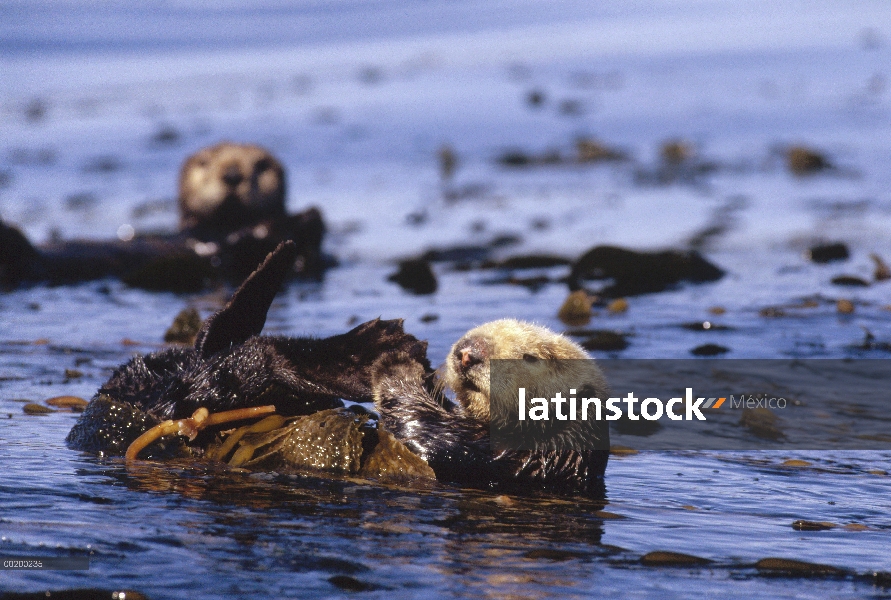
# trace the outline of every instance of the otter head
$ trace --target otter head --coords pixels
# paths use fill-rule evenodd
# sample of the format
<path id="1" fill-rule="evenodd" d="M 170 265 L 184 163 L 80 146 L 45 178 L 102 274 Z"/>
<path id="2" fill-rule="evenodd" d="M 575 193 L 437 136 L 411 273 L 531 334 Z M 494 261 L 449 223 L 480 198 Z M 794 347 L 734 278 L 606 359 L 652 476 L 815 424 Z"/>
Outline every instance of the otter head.
<path id="1" fill-rule="evenodd" d="M 578 345 L 566 338 L 543 327 L 512 319 L 504 319 L 487 323 L 469 331 L 452 347 L 444 366 L 443 381 L 455 392 L 457 400 L 472 417 L 482 420 L 488 420 L 490 415 L 490 361 L 494 359 L 524 360 L 524 367 L 518 370 L 518 378 L 528 379 L 530 373 L 536 373 L 535 379 L 552 386 L 562 377 L 569 381 L 590 383 L 600 389 L 605 389 L 606 385 L 600 372 L 591 361 L 585 361 L 585 366 L 579 365 L 579 372 L 556 371 L 554 360 L 588 359 L 588 354 Z M 535 382 L 521 381 L 501 382 L 515 391 L 520 386 L 528 386 Z"/>
<path id="2" fill-rule="evenodd" d="M 181 170 L 179 196 L 180 230 L 190 230 L 203 238 L 223 237 L 229 233 L 265 220 L 281 218 L 285 215 L 285 180 L 283 167 L 267 150 L 254 145 L 244 145 L 225 142 L 200 150 L 185 161 Z"/>

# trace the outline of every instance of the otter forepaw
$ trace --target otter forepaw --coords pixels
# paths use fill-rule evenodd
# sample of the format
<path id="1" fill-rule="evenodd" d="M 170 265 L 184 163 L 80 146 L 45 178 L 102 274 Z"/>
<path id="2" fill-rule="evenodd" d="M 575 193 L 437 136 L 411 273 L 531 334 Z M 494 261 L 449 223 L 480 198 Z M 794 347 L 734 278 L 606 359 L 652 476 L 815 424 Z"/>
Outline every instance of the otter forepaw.
<path id="1" fill-rule="evenodd" d="M 409 353 L 403 352 L 385 353 L 372 364 L 372 383 L 376 398 L 382 386 L 393 387 L 392 382 L 406 383 L 411 382 L 422 384 L 426 375 L 425 366 Z"/>
<path id="2" fill-rule="evenodd" d="M 421 364 L 426 369 L 430 368 L 426 354 L 428 342 L 419 340 L 403 330 L 403 319 L 387 320 L 376 319 L 360 325 L 347 334 L 353 336 L 357 345 L 363 348 L 365 353 L 371 353 L 375 356 L 384 356 L 396 353 L 403 353 Z"/>

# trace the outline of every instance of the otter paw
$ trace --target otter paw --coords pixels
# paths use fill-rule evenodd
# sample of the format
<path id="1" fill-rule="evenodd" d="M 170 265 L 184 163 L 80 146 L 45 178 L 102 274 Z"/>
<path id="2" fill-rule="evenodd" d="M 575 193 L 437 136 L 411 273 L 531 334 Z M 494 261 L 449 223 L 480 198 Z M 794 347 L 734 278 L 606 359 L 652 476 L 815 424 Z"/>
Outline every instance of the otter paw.
<path id="1" fill-rule="evenodd" d="M 374 390 L 378 390 L 388 381 L 413 382 L 422 383 L 426 375 L 425 366 L 410 354 L 403 352 L 386 353 L 377 359 L 372 366 L 372 383 Z"/>
<path id="2" fill-rule="evenodd" d="M 358 347 L 364 348 L 364 354 L 376 357 L 396 353 L 403 353 L 423 365 L 425 369 L 429 367 L 429 362 L 426 356 L 427 342 L 419 340 L 410 334 L 404 332 L 402 319 L 388 320 L 375 319 L 360 325 L 347 334 L 355 338 L 355 342 Z"/>

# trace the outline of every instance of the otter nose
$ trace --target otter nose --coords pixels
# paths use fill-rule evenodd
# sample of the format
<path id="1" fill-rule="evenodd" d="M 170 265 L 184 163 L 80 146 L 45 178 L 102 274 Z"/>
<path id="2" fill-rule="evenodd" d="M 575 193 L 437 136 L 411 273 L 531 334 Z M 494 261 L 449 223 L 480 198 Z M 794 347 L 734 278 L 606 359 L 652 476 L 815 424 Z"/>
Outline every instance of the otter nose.
<path id="1" fill-rule="evenodd" d="M 233 165 L 226 169 L 222 177 L 223 181 L 230 187 L 236 187 L 244 178 L 242 172 L 237 166 Z"/>
<path id="2" fill-rule="evenodd" d="M 459 354 L 462 368 L 466 369 L 472 366 L 483 362 L 483 358 L 471 348 L 466 348 L 459 351 Z"/>

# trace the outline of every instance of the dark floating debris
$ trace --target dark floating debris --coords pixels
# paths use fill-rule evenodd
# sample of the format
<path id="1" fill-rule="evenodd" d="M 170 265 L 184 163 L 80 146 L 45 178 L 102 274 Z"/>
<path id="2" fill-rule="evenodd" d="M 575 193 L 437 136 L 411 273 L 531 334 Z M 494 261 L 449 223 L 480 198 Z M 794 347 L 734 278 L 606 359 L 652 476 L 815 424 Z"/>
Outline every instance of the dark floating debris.
<path id="1" fill-rule="evenodd" d="M 822 244 L 811 247 L 808 251 L 808 258 L 813 262 L 819 264 L 823 264 L 835 261 L 843 261 L 848 259 L 850 255 L 849 250 L 846 244 L 839 242 Z"/>
<path id="2" fill-rule="evenodd" d="M 439 148 L 437 154 L 439 166 L 440 177 L 442 181 L 446 183 L 451 181 L 454 175 L 458 165 L 458 158 L 456 152 L 450 145 L 446 144 Z"/>
<path id="3" fill-rule="evenodd" d="M 110 156 L 100 156 L 93 159 L 86 163 L 83 168 L 84 172 L 91 173 L 113 173 L 119 171 L 123 168 L 123 164 L 117 157 L 108 155 Z"/>
<path id="4" fill-rule="evenodd" d="M 708 261 L 695 251 L 688 252 L 672 250 L 657 252 L 640 252 L 612 246 L 597 246 L 584 254 L 573 264 L 568 280 L 570 290 L 582 289 L 584 280 L 612 280 L 612 283 L 596 293 L 613 298 L 660 292 L 675 286 L 681 282 L 697 283 L 715 281 L 723 277 L 724 271 Z"/>
<path id="5" fill-rule="evenodd" d="M 590 555 L 586 553 L 549 548 L 540 548 L 527 551 L 522 555 L 524 558 L 536 560 L 542 559 L 549 560 L 556 562 L 561 562 L 569 560 L 589 557 Z"/>
<path id="6" fill-rule="evenodd" d="M 38 123 L 46 118 L 48 111 L 48 105 L 43 99 L 37 98 L 33 98 L 25 107 L 24 112 L 26 120 L 31 123 Z"/>
<path id="7" fill-rule="evenodd" d="M 832 529 L 836 527 L 836 524 L 829 522 L 819 522 L 803 520 L 798 519 L 794 521 L 791 525 L 794 530 L 801 531 L 823 531 Z"/>
<path id="8" fill-rule="evenodd" d="M 872 332 L 864 327 L 864 340 L 858 345 L 849 346 L 850 348 L 855 350 L 872 351 L 876 350 L 880 351 L 891 352 L 891 343 L 879 341 L 878 342 Z"/>
<path id="9" fill-rule="evenodd" d="M 572 264 L 571 260 L 561 256 L 532 254 L 513 256 L 501 261 L 485 261 L 480 268 L 487 269 L 499 269 L 512 270 L 549 268 L 557 266 L 566 266 Z"/>
<path id="10" fill-rule="evenodd" d="M 612 148 L 595 139 L 583 138 L 579 138 L 576 142 L 576 161 L 581 164 L 602 162 L 607 161 L 620 161 L 627 160 L 628 156 L 625 152 Z"/>
<path id="11" fill-rule="evenodd" d="M 541 107 L 544 103 L 546 99 L 546 95 L 543 89 L 538 88 L 534 88 L 526 94 L 526 102 L 530 107 L 537 108 Z"/>
<path id="12" fill-rule="evenodd" d="M 490 270 L 500 272 L 494 276 L 481 281 L 480 284 L 491 285 L 499 285 L 506 284 L 524 286 L 534 293 L 549 284 L 565 282 L 564 278 L 551 273 L 532 273 L 518 274 L 517 271 L 536 270 L 548 269 L 571 264 L 570 260 L 563 257 L 551 255 L 520 255 L 501 260 L 494 260 L 488 259 L 476 265 L 465 264 L 456 266 L 467 270 L 474 267 L 484 270 Z M 583 326 L 584 322 L 566 323 Z"/>
<path id="13" fill-rule="evenodd" d="M 680 138 L 663 142 L 659 154 L 660 158 L 659 163 L 655 167 L 638 169 L 635 175 L 636 183 L 644 185 L 666 185 L 676 183 L 691 184 L 695 185 L 701 184 L 706 176 L 716 171 L 721 167 L 718 163 L 701 158 L 694 144 Z"/>
<path id="14" fill-rule="evenodd" d="M 463 263 L 467 264 L 476 263 L 481 263 L 487 259 L 491 250 L 489 247 L 480 245 L 458 245 L 444 248 L 433 248 L 426 251 L 420 258 L 431 263 L 440 262 Z"/>
<path id="15" fill-rule="evenodd" d="M 328 582 L 341 590 L 353 592 L 358 592 L 371 591 L 377 589 L 374 585 L 357 579 L 348 575 L 336 575 L 328 578 Z"/>
<path id="16" fill-rule="evenodd" d="M 739 424 L 747 429 L 756 437 L 761 439 L 777 441 L 785 436 L 779 425 L 779 418 L 770 409 L 762 407 L 744 408 L 740 420 Z M 750 396 L 758 400 L 765 398 L 766 394 L 759 394 Z"/>
<path id="17" fill-rule="evenodd" d="M 519 150 L 509 150 L 500 155 L 497 160 L 501 165 L 509 167 L 525 167 L 534 164 L 534 159 L 531 155 Z"/>
<path id="18" fill-rule="evenodd" d="M 83 412 L 88 403 L 85 399 L 73 396 L 59 396 L 57 397 L 50 398 L 45 401 L 47 405 L 52 407 L 71 410 L 73 412 Z"/>
<path id="19" fill-rule="evenodd" d="M 695 347 L 689 352 L 696 356 L 714 356 L 724 354 L 730 351 L 729 348 L 719 345 L 710 343 Z"/>
<path id="20" fill-rule="evenodd" d="M 878 254 L 874 253 L 869 255 L 875 264 L 874 277 L 875 281 L 883 281 L 891 279 L 891 268 L 882 259 Z"/>
<path id="21" fill-rule="evenodd" d="M 628 348 L 627 334 L 616 331 L 608 330 L 591 329 L 587 330 L 572 331 L 568 334 L 578 339 L 581 346 L 588 351 L 620 351 Z"/>
<path id="22" fill-rule="evenodd" d="M 406 290 L 414 294 L 421 295 L 433 294 L 437 289 L 438 285 L 437 280 L 433 272 L 429 260 L 421 259 L 411 259 L 400 262 L 398 271 L 388 277 L 388 280 L 396 283 Z"/>
<path id="23" fill-rule="evenodd" d="M 660 158 L 665 165 L 679 165 L 690 162 L 696 155 L 696 150 L 693 144 L 684 140 L 676 139 L 665 141 L 660 149 Z"/>
<path id="24" fill-rule="evenodd" d="M 630 158 L 625 151 L 611 147 L 603 142 L 592 138 L 583 137 L 576 140 L 574 146 L 574 156 L 570 154 L 564 155 L 559 149 L 548 149 L 540 153 L 528 152 L 524 150 L 516 149 L 507 150 L 497 158 L 497 162 L 504 166 L 511 167 L 558 166 L 589 165 L 606 162 L 626 161 Z"/>
<path id="25" fill-rule="evenodd" d="M 45 406 L 39 404 L 33 403 L 28 403 L 23 405 L 22 409 L 25 414 L 34 415 L 44 415 L 49 414 L 55 412 L 54 410 Z"/>
<path id="26" fill-rule="evenodd" d="M 870 284 L 862 278 L 848 275 L 843 275 L 832 278 L 831 283 L 835 285 L 854 287 L 868 287 Z"/>
<path id="27" fill-rule="evenodd" d="M 564 99 L 559 104 L 559 113 L 566 116 L 581 116 L 584 112 L 584 106 L 582 102 L 576 99 Z"/>
<path id="28" fill-rule="evenodd" d="M 94 208 L 96 205 L 98 200 L 94 194 L 89 192 L 82 192 L 69 195 L 65 199 L 65 206 L 67 210 L 76 211 L 82 211 Z"/>
<path id="29" fill-rule="evenodd" d="M 838 313 L 843 314 L 851 314 L 855 311 L 855 307 L 852 301 L 845 299 L 839 299 L 836 304 L 836 308 Z"/>
<path id="30" fill-rule="evenodd" d="M 754 567 L 765 574 L 785 576 L 808 577 L 842 575 L 848 575 L 847 571 L 833 566 L 806 562 L 797 560 L 781 558 L 766 558 L 759 560 Z"/>
<path id="31" fill-rule="evenodd" d="M 202 320 L 198 311 L 195 308 L 191 307 L 182 310 L 175 318 L 173 322 L 164 335 L 164 341 L 168 343 L 177 343 L 187 345 L 194 345 L 195 339 L 202 325 Z"/>
<path id="32" fill-rule="evenodd" d="M 527 288 L 532 292 L 537 292 L 545 286 L 555 282 L 551 278 L 544 276 L 520 277 L 514 276 L 510 276 L 503 282 L 511 285 L 515 285 Z"/>
<path id="33" fill-rule="evenodd" d="M 163 146 L 173 146 L 178 144 L 181 140 L 181 135 L 179 131 L 171 125 L 164 125 L 151 137 L 151 142 L 156 145 Z"/>
<path id="34" fill-rule="evenodd" d="M 437 314 L 431 313 L 423 315 L 418 319 L 424 323 L 431 323 L 439 320 L 440 316 Z"/>
<path id="35" fill-rule="evenodd" d="M 591 296 L 583 290 L 577 290 L 570 293 L 557 313 L 558 318 L 565 324 L 571 326 L 579 326 L 588 324 L 591 320 L 592 314 L 591 310 L 595 297 Z"/>
<path id="36" fill-rule="evenodd" d="M 372 65 L 365 65 L 358 71 L 358 80 L 365 85 L 376 85 L 382 82 L 385 78 L 384 72 L 380 67 Z"/>
<path id="37" fill-rule="evenodd" d="M 646 566 L 684 566 L 705 565 L 711 563 L 711 560 L 687 554 L 668 551 L 654 551 L 648 553 L 641 557 L 640 562 Z"/>
<path id="38" fill-rule="evenodd" d="M 505 152 L 497 158 L 497 162 L 506 167 L 526 167 L 548 165 L 559 165 L 565 161 L 558 150 L 547 150 L 540 154 L 532 154 L 522 150 L 514 149 Z"/>
<path id="39" fill-rule="evenodd" d="M 608 312 L 612 314 L 620 314 L 628 311 L 629 305 L 627 299 L 623 298 L 619 298 L 609 302 L 606 308 Z"/>
<path id="40" fill-rule="evenodd" d="M 793 146 L 786 151 L 786 161 L 787 167 L 792 174 L 799 176 L 803 176 L 812 174 L 832 168 L 831 164 L 824 154 L 820 151 L 802 146 Z"/>

